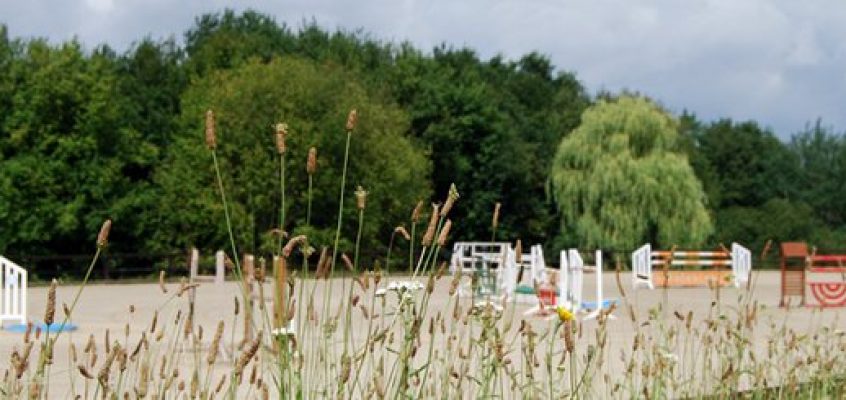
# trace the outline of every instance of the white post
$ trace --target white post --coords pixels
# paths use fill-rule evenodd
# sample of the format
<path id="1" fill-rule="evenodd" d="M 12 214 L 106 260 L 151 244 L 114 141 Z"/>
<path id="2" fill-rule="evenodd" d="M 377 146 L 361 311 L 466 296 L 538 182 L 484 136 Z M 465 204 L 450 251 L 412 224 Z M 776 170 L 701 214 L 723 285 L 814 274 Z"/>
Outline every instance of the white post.
<path id="1" fill-rule="evenodd" d="M 584 317 L 584 319 L 589 319 L 598 318 L 598 317 L 602 311 L 604 301 L 603 296 L 603 267 L 602 254 L 601 250 L 596 250 L 595 255 L 596 293 L 595 304 L 595 308 L 591 313 Z M 609 314 L 607 317 L 614 320 L 614 316 Z"/>
<path id="2" fill-rule="evenodd" d="M 225 281 L 225 268 L 224 263 L 223 252 L 219 251 L 217 257 L 216 255 L 215 272 L 214 283 L 217 285 L 222 285 Z"/>
<path id="3" fill-rule="evenodd" d="M 603 265 L 602 254 L 601 250 L 596 250 L 595 255 L 595 261 L 596 265 L 595 269 L 596 277 L 596 292 L 597 310 L 600 310 L 602 308 L 603 296 L 603 275 L 602 277 Z"/>
<path id="4" fill-rule="evenodd" d="M 20 317 L 19 321 L 24 326 L 27 322 L 27 301 L 28 279 L 28 275 L 26 271 L 22 269 L 21 284 L 20 289 L 22 294 L 19 297 L 21 302 L 20 309 Z"/>
<path id="5" fill-rule="evenodd" d="M 198 264 L 199 262 L 198 257 L 199 259 L 199 253 L 197 247 L 192 247 L 190 251 L 189 267 L 190 273 L 189 272 L 190 281 L 193 282 L 196 280 L 199 274 L 199 268 Z"/>
<path id="6" fill-rule="evenodd" d="M 571 311 L 575 313 L 581 310 L 583 301 L 584 294 L 583 290 L 584 284 L 584 280 L 585 264 L 578 250 L 574 248 L 569 250 L 568 255 L 568 266 L 572 275 L 570 285 Z"/>
<path id="7" fill-rule="evenodd" d="M 560 253 L 559 276 L 559 299 L 558 304 L 563 306 L 569 302 L 570 295 L 569 294 L 569 268 L 567 254 L 566 250 L 562 250 Z"/>
<path id="8" fill-rule="evenodd" d="M 217 284 L 219 279 L 222 284 L 224 275 L 225 267 L 225 255 L 222 250 L 218 250 L 215 255 L 215 266 L 216 274 L 215 279 Z"/>

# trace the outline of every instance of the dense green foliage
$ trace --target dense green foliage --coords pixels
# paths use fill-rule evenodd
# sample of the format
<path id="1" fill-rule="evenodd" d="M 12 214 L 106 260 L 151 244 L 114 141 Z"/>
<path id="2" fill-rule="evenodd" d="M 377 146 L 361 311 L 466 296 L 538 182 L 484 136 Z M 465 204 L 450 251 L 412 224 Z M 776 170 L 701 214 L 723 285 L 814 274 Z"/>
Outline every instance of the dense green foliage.
<path id="1" fill-rule="evenodd" d="M 163 244 L 185 246 L 197 243 L 222 243 L 226 238 L 225 229 L 217 223 L 222 214 L 209 152 L 196 133 L 203 131 L 205 109 L 217 109 L 218 151 L 228 195 L 234 204 L 234 217 L 243 249 L 252 252 L 259 250 L 263 234 L 278 226 L 279 191 L 279 163 L 271 121 L 288 121 L 286 162 L 287 192 L 285 231 L 306 226 L 307 187 L 306 160 L 309 146 L 318 148 L 318 165 L 314 185 L 312 225 L 318 229 L 309 236 L 329 237 L 334 228 L 335 212 L 346 135 L 342 123 L 350 109 L 357 108 L 361 120 L 351 142 L 350 185 L 361 185 L 370 192 L 364 228 L 366 248 L 375 249 L 385 236 L 379 232 L 391 232 L 396 222 L 406 220 L 409 206 L 429 196 L 429 161 L 404 135 L 408 128 L 407 117 L 402 110 L 376 96 L 372 96 L 343 70 L 289 58 L 266 63 L 250 62 L 234 70 L 215 72 L 194 83 L 183 96 L 179 130 L 156 180 L 162 191 L 158 208 L 160 229 L 150 242 L 151 247 Z M 352 222 L 357 214 L 354 202 L 346 202 L 345 219 Z M 356 225 L 348 223 L 345 237 L 354 238 Z M 184 232 L 174 238 L 173 232 Z"/>
<path id="2" fill-rule="evenodd" d="M 317 246 L 327 243 L 336 211 L 345 112 L 354 106 L 361 110 L 361 129 L 352 142 L 347 222 L 355 220 L 351 189 L 360 183 L 371 195 L 363 236 L 368 259 L 381 252 L 395 225 L 406 224 L 416 200 L 440 201 L 453 181 L 463 197 L 454 211 L 453 239 L 478 240 L 488 239 L 494 203 L 503 203 L 498 238 L 535 243 L 593 245 L 624 250 L 645 241 L 714 245 L 735 240 L 759 249 L 767 239 L 806 239 L 822 247 L 844 247 L 846 156 L 846 141 L 840 133 L 817 122 L 785 143 L 754 121 L 700 121 L 688 112 L 676 119 L 641 101 L 592 99 L 573 73 L 559 71 L 544 55 L 532 53 L 511 61 L 499 56 L 483 60 L 471 49 L 440 46 L 426 52 L 406 43 L 386 43 L 357 32 L 328 32 L 312 24 L 293 30 L 258 12 L 201 15 L 185 34 L 184 47 L 172 41 L 141 40 L 121 54 L 105 46 L 88 49 L 74 41 L 54 45 L 40 39 L 16 40 L 0 25 L 0 252 L 7 254 L 63 254 L 79 252 L 105 216 L 115 219 L 113 251 L 147 252 L 180 250 L 193 243 L 206 251 L 226 245 L 210 160 L 202 141 L 202 114 L 210 106 L 218 111 L 224 177 L 232 191 L 236 230 L 244 248 L 260 252 L 279 213 L 278 167 L 271 126 L 279 121 L 289 124 L 287 231 L 309 231 Z M 313 227 L 305 229 L 305 158 L 308 146 L 317 146 L 320 161 L 315 183 Z M 632 105 L 642 117 L 623 122 L 622 104 Z M 356 224 L 350 223 L 343 237 L 352 238 Z M 556 148 L 566 153 L 553 165 Z"/>
<path id="3" fill-rule="evenodd" d="M 688 140 L 687 150 L 693 167 L 703 183 L 716 224 L 716 232 L 711 241 L 715 244 L 738 241 L 760 250 L 768 240 L 806 240 L 824 249 L 843 249 L 846 236 L 842 217 L 844 189 L 840 183 L 846 178 L 846 137 L 818 123 L 793 136 L 791 142 L 786 144 L 778 140 L 772 131 L 763 128 L 753 121 L 737 122 L 722 120 L 707 124 L 699 123 L 693 116 L 683 115 L 682 119 L 682 132 Z"/>
<path id="4" fill-rule="evenodd" d="M 581 125 L 561 142 L 553 163 L 550 177 L 553 195 L 560 209 L 567 244 L 576 245 L 583 243 L 589 246 L 616 249 L 632 249 L 645 241 L 667 247 L 675 244 L 683 246 L 701 245 L 712 232 L 712 224 L 704 204 L 705 196 L 700 183 L 685 156 L 679 149 L 679 135 L 676 121 L 646 98 L 625 96 L 616 99 L 602 100 L 584 113 Z"/>

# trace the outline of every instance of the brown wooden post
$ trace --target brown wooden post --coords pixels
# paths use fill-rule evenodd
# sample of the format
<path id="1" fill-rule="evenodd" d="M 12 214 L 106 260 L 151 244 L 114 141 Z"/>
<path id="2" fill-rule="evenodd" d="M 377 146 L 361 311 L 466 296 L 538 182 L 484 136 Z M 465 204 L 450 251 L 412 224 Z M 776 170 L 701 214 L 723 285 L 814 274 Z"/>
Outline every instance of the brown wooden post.
<path id="1" fill-rule="evenodd" d="M 781 293 L 780 306 L 783 307 L 787 305 L 786 301 L 788 296 L 800 296 L 800 305 L 805 306 L 805 300 L 806 266 L 809 257 L 807 244 L 803 242 L 783 242 L 780 247 L 781 287 Z"/>

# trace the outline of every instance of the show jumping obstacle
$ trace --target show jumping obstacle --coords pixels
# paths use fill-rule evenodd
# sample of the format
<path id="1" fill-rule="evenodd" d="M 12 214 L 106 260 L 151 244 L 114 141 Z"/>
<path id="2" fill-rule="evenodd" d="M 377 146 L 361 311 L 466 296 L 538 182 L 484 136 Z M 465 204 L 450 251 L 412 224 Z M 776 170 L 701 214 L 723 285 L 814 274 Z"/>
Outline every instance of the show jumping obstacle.
<path id="1" fill-rule="evenodd" d="M 27 323 L 27 288 L 28 284 L 27 271 L 18 265 L 4 257 L 0 255 L 0 327 L 6 321 L 16 321 L 23 325 Z"/>
<path id="2" fill-rule="evenodd" d="M 508 299 L 515 293 L 519 269 L 516 258 L 516 254 L 508 242 L 456 242 L 453 247 L 453 252 L 450 262 L 450 270 L 452 274 L 459 274 L 472 277 L 477 283 L 475 288 L 470 284 L 459 285 L 459 294 L 463 296 L 471 295 L 475 297 Z"/>
<path id="3" fill-rule="evenodd" d="M 558 277 L 558 285 L 559 293 L 558 304 L 566 307 L 574 313 L 591 310 L 583 319 L 590 319 L 597 318 L 604 308 L 608 308 L 613 302 L 603 298 L 603 260 L 601 250 L 595 250 L 594 266 L 585 265 L 583 258 L 577 249 L 569 249 L 560 253 L 560 271 Z M 587 302 L 583 300 L 584 272 L 593 272 L 595 276 L 595 298 L 593 302 Z M 613 314 L 608 316 L 613 318 Z"/>
<path id="4" fill-rule="evenodd" d="M 459 274 L 473 277 L 471 284 L 459 285 L 459 294 L 465 296 L 471 295 L 483 302 L 514 299 L 519 302 L 532 303 L 536 306 L 526 311 L 524 315 L 548 315 L 555 305 L 562 305 L 574 312 L 589 311 L 584 319 L 595 318 L 613 302 L 603 298 L 602 263 L 602 251 L 595 252 L 595 266 L 585 265 L 581 255 L 576 248 L 561 252 L 561 270 L 549 269 L 546 265 L 541 244 L 531 246 L 529 254 L 522 254 L 518 263 L 515 250 L 511 248 L 509 243 L 501 242 L 455 242 L 449 270 L 454 274 Z M 584 272 L 594 272 L 596 277 L 596 293 L 594 301 L 583 301 Z M 524 274 L 522 280 L 530 282 L 517 282 L 521 269 L 528 270 L 529 274 Z"/>
<path id="5" fill-rule="evenodd" d="M 816 302 L 815 306 L 824 307 L 841 307 L 846 306 L 846 282 L 843 277 L 846 273 L 846 254 L 816 254 L 815 251 L 809 254 L 807 244 L 802 242 L 786 242 L 781 244 L 781 271 L 782 277 L 780 306 L 787 306 L 790 297 L 800 297 L 800 305 L 806 305 L 806 283 Z M 832 273 L 840 275 L 840 280 L 832 280 L 821 276 L 830 277 Z M 809 280 L 809 276 L 814 278 Z"/>
<path id="6" fill-rule="evenodd" d="M 751 254 L 748 249 L 736 243 L 732 243 L 731 252 L 725 249 L 714 251 L 654 251 L 649 243 L 632 253 L 632 284 L 635 289 L 643 285 L 653 290 L 655 286 L 670 287 L 681 287 L 702 286 L 712 284 L 724 285 L 729 281 L 733 281 L 735 287 L 741 287 L 748 282 L 751 271 Z M 678 267 L 699 267 L 694 270 L 679 270 Z M 658 273 L 654 272 L 657 266 Z"/>
<path id="7" fill-rule="evenodd" d="M 477 283 L 474 289 L 474 295 L 480 297 L 497 297 L 504 300 L 512 299 L 516 294 L 516 300 L 520 302 L 536 302 L 533 286 L 547 281 L 547 270 L 541 244 L 531 246 L 529 252 L 521 255 L 518 262 L 516 251 L 507 242 L 458 242 L 454 244 L 450 265 L 450 271 L 454 274 L 459 273 L 473 278 Z M 466 284 L 459 287 L 459 294 L 464 295 L 470 295 L 469 288 Z M 520 293 L 520 289 L 530 288 L 530 293 Z M 521 271 L 528 272 L 521 275 Z"/>

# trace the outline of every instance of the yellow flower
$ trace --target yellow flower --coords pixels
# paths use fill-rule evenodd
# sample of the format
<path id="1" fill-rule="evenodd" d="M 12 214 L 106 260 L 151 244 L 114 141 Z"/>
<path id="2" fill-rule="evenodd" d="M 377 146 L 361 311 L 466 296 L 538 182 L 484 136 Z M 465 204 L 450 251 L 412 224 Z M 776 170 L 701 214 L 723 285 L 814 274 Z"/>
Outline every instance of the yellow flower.
<path id="1" fill-rule="evenodd" d="M 557 308 L 556 306 L 556 312 L 558 315 L 560 320 L 563 322 L 569 321 L 574 319 L 574 317 L 573 313 L 566 308 L 562 306 L 558 306 Z"/>

